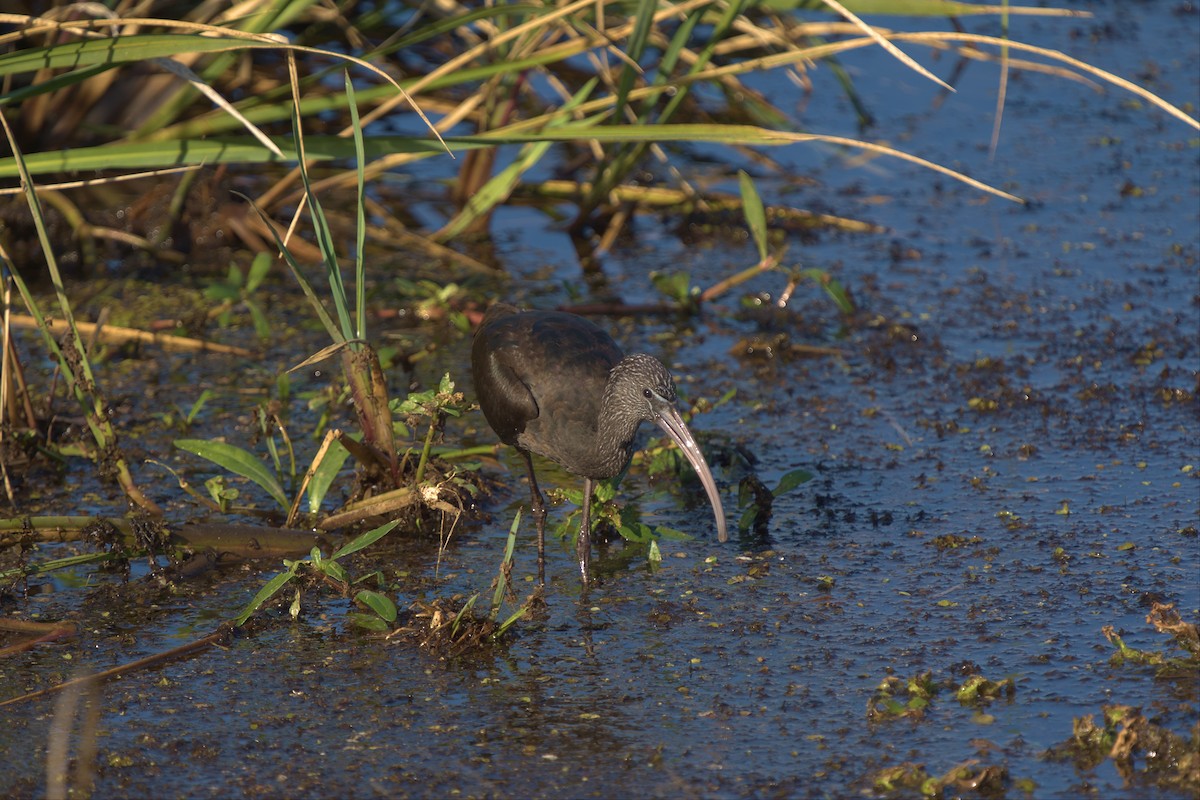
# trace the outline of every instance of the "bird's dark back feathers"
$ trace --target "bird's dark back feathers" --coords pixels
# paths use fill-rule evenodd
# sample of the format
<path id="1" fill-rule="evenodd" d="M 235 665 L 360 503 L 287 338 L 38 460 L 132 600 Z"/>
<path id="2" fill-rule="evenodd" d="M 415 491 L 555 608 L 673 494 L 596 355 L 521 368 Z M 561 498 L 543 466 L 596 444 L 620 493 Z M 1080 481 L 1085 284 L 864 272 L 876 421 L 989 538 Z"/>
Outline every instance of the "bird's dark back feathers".
<path id="1" fill-rule="evenodd" d="M 623 358 L 622 350 L 606 332 L 586 319 L 571 314 L 549 311 L 519 311 L 508 304 L 496 304 L 488 311 L 475 335 L 472 350 L 472 368 L 477 399 L 487 420 L 502 441 L 555 460 L 572 473 L 588 475 L 595 457 L 588 449 L 594 443 L 600 408 L 611 369 Z"/>

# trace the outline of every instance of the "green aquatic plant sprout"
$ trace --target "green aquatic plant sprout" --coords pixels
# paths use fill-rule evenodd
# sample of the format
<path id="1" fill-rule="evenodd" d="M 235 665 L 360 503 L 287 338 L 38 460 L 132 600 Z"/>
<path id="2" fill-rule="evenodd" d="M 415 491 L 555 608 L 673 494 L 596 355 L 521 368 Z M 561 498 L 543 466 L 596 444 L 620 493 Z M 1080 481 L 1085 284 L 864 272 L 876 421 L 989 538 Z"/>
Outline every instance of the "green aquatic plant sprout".
<path id="1" fill-rule="evenodd" d="M 165 426 L 175 428 L 183 432 L 189 430 L 200 413 L 214 394 L 211 389 L 204 389 L 186 412 L 176 403 L 172 403 L 174 411 L 164 412 L 156 412 L 152 415 L 161 421 Z"/>
<path id="2" fill-rule="evenodd" d="M 204 290 L 205 297 L 219 304 L 209 313 L 215 317 L 218 325 L 225 327 L 231 323 L 236 308 L 243 308 L 249 314 L 257 336 L 261 340 L 269 339 L 273 330 L 259 300 L 254 296 L 270 271 L 272 260 L 267 253 L 258 253 L 245 273 L 235 264 L 230 265 L 226 278 L 223 282 L 213 281 Z"/>
<path id="3" fill-rule="evenodd" d="M 267 492 L 280 508 L 286 510 L 290 504 L 285 491 L 278 477 L 253 454 L 239 446 L 216 440 L 178 439 L 173 443 L 176 447 L 212 462 L 234 474 L 249 479 Z"/>
<path id="4" fill-rule="evenodd" d="M 754 528 L 765 528 L 770 520 L 774 500 L 806 483 L 813 478 L 813 474 L 807 470 L 795 469 L 781 476 L 774 489 L 769 489 L 752 474 L 745 477 L 739 484 L 738 505 L 743 511 L 738 523 L 739 530 L 744 532 Z"/>
<path id="5" fill-rule="evenodd" d="M 284 560 L 285 570 L 269 580 L 234 619 L 236 626 L 242 626 L 265 604 L 277 595 L 293 580 L 306 575 L 322 581 L 329 580 L 346 594 L 349 590 L 349 576 L 338 560 L 372 545 L 392 531 L 398 524 L 398 520 L 393 520 L 359 535 L 326 558 L 317 547 L 313 548 L 308 558 L 294 561 Z M 365 605 L 375 611 L 380 618 L 386 619 L 387 606 L 372 595 L 368 595 L 362 599 Z M 299 592 L 292 605 L 293 617 L 298 606 Z"/>

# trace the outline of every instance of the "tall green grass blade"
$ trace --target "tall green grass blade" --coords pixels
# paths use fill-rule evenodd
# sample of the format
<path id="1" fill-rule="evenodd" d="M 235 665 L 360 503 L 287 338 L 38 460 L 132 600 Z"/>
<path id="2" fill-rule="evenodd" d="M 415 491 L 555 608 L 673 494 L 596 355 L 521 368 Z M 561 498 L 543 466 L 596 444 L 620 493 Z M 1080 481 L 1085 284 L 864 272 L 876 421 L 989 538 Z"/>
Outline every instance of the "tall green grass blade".
<path id="1" fill-rule="evenodd" d="M 355 306 L 356 317 L 355 338 L 366 339 L 365 262 L 364 255 L 366 230 L 365 207 L 365 178 L 364 174 L 365 156 L 362 129 L 353 85 L 348 70 L 344 74 L 344 82 L 351 119 L 356 161 L 356 231 L 355 264 L 356 299 Z"/>
<path id="2" fill-rule="evenodd" d="M 953 0 L 841 0 L 842 5 L 857 15 L 881 15 L 923 17 L 955 17 L 985 14 L 992 15 L 1002 11 L 1004 6 L 957 2 Z M 803 10 L 819 11 L 833 13 L 822 0 L 757 0 L 756 7 L 765 11 L 781 13 Z M 1079 12 L 1051 8 L 1029 7 L 1012 7 L 1011 11 L 1015 13 L 1054 16 L 1076 16 Z"/>
<path id="3" fill-rule="evenodd" d="M 56 357 L 73 395 L 83 411 L 89 429 L 100 453 L 105 458 L 127 496 L 149 513 L 161 516 L 161 509 L 136 486 L 127 462 L 119 447 L 117 435 L 107 414 L 107 404 L 100 392 L 85 347 L 77 329 L 72 309 L 49 237 L 33 180 L 24 162 L 21 150 L 5 116 L 0 111 L 0 120 L 21 179 L 21 187 L 27 201 L 61 313 L 70 328 L 62 347 L 54 341 L 36 304 L 10 262 L 6 263 L 29 309 L 37 318 L 43 337 Z"/>
<path id="4" fill-rule="evenodd" d="M 490 617 L 493 621 L 497 618 L 506 593 L 508 588 L 507 576 L 511 572 L 511 568 L 521 513 L 519 508 L 509 530 L 505 551 L 497 577 L 496 586 L 491 605 Z"/>
<path id="5" fill-rule="evenodd" d="M 113 66 L 162 58 L 170 58 L 184 54 L 209 53 L 230 50 L 261 49 L 279 49 L 281 45 L 234 38 L 221 38 L 183 34 L 138 34 L 138 35 L 68 42 L 49 47 L 14 51 L 0 56 L 0 77 L 36 72 L 47 69 L 77 69 L 93 66 Z"/>
<path id="6" fill-rule="evenodd" d="M 275 144 L 283 155 L 282 160 L 249 136 L 156 142 L 121 143 L 30 153 L 25 161 L 31 176 L 100 170 L 110 171 L 159 168 L 192 165 L 285 163 L 297 160 L 297 154 L 289 145 L 276 140 Z M 364 139 L 364 152 L 371 159 L 398 153 L 426 155 L 444 154 L 445 150 L 437 143 L 407 136 L 383 136 Z M 309 136 L 305 142 L 305 153 L 310 161 L 325 161 L 351 158 L 355 154 L 353 142 L 335 136 Z M 14 158 L 0 158 L 0 177 L 8 178 L 20 176 Z M 454 149 L 463 150 L 489 146 L 486 142 L 462 142 Z"/>
<path id="7" fill-rule="evenodd" d="M 305 189 L 305 195 L 313 224 L 313 230 L 324 261 L 326 275 L 339 325 L 341 336 L 337 341 L 350 340 L 355 338 L 351 321 L 348 300 L 343 282 L 330 227 L 319 199 L 313 189 L 309 174 L 301 118 L 298 114 L 298 102 L 293 105 L 293 134 L 296 145 L 297 163 Z"/>
<path id="8" fill-rule="evenodd" d="M 97 65 L 55 75 L 45 80 L 11 91 L 0 96 L 0 107 L 9 105 L 18 106 L 22 103 L 36 96 L 47 94 L 76 85 L 117 66 L 115 65 Z"/>
<path id="9" fill-rule="evenodd" d="M 638 0 L 637 10 L 633 33 L 626 45 L 626 54 L 635 64 L 640 62 L 654 27 L 654 14 L 657 9 L 657 0 Z M 626 62 L 619 79 L 616 95 L 615 111 L 617 119 L 624 119 L 623 112 L 628 100 L 628 95 L 641 71 L 632 64 Z"/>
<path id="10" fill-rule="evenodd" d="M 283 488 L 274 474 L 259 460 L 251 453 L 237 446 L 222 442 L 193 439 L 181 439 L 173 441 L 175 447 L 205 459 L 235 474 L 248 479 L 262 487 L 285 511 L 290 505 Z"/>

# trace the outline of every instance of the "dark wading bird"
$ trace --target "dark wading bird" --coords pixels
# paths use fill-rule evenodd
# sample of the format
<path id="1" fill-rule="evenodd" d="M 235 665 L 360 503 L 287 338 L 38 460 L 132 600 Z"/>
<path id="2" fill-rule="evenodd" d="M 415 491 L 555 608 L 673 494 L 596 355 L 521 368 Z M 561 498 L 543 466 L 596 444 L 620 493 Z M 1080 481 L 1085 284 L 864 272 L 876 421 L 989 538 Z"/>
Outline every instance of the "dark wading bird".
<path id="1" fill-rule="evenodd" d="M 559 463 L 567 472 L 584 477 L 583 518 L 577 544 L 581 580 L 587 585 L 590 553 L 590 506 L 594 483 L 620 474 L 630 461 L 636 431 L 643 420 L 656 423 L 674 440 L 700 477 L 714 511 L 720 543 L 728 540 L 723 508 L 712 475 L 698 447 L 675 407 L 676 393 L 672 377 L 659 361 L 645 354 L 626 355 L 605 331 L 582 317 L 563 312 L 521 311 L 508 304 L 496 304 L 488 311 L 475 334 L 472 349 L 472 371 L 477 399 L 487 420 L 502 442 L 517 448 L 526 462 L 537 529 L 539 582 L 544 583 L 544 534 L 546 511 L 534 474 L 531 452 Z"/>

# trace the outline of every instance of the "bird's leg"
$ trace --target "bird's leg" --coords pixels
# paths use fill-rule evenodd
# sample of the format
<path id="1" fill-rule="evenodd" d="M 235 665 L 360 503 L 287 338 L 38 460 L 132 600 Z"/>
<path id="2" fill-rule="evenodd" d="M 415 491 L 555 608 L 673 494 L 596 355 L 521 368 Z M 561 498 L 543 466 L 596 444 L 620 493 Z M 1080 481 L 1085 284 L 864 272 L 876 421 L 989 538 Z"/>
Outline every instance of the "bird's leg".
<path id="1" fill-rule="evenodd" d="M 577 541 L 577 552 L 582 582 L 586 587 L 589 582 L 589 567 L 591 546 L 590 541 L 591 522 L 590 517 L 592 494 L 594 482 L 591 478 L 585 478 L 584 485 L 581 527 Z"/>
<path id="2" fill-rule="evenodd" d="M 544 535 L 546 512 L 544 501 L 537 484 L 531 456 L 528 451 L 520 450 L 526 462 L 531 493 L 532 512 L 536 523 L 538 552 L 538 575 L 539 585 L 544 586 L 545 558 Z"/>

